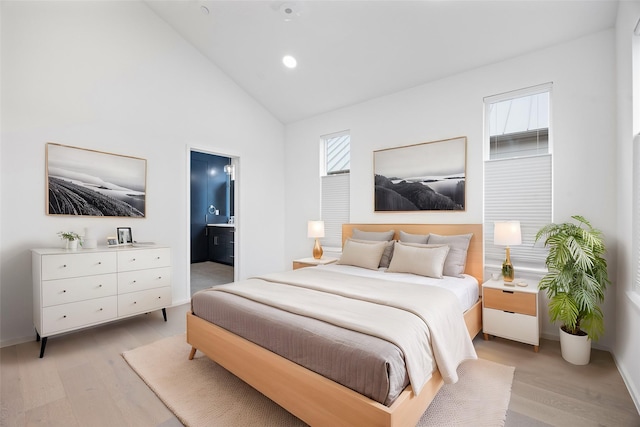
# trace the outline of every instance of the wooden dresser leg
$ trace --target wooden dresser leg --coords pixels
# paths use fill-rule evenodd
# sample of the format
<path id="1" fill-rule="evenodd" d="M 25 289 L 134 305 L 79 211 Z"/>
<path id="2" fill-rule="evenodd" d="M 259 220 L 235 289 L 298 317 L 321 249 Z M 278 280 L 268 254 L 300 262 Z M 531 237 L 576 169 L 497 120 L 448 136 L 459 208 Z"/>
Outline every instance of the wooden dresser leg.
<path id="1" fill-rule="evenodd" d="M 485 333 L 483 333 L 483 336 L 484 340 L 489 340 L 490 336 L 489 338 L 489 334 Z"/>
<path id="2" fill-rule="evenodd" d="M 539 346 L 534 345 L 533 348 L 534 346 L 534 352 L 537 353 L 539 352 Z"/>
<path id="3" fill-rule="evenodd" d="M 190 352 L 189 359 L 189 360 L 193 360 L 194 357 L 196 353 L 197 349 L 194 347 L 193 346 Z"/>

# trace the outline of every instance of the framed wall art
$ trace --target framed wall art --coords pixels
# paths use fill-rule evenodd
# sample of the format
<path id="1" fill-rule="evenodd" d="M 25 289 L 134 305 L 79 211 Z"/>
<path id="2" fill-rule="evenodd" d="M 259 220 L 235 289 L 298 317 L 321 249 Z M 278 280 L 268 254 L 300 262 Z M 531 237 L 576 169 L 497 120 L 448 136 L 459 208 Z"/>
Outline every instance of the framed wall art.
<path id="1" fill-rule="evenodd" d="M 53 215 L 103 216 L 114 217 L 145 217 L 146 205 L 146 159 L 98 151 L 52 143 L 46 143 L 46 214 Z"/>
<path id="2" fill-rule="evenodd" d="M 132 234 L 131 229 L 130 227 L 118 227 L 117 230 L 117 241 L 119 245 L 129 245 L 133 244 Z"/>
<path id="3" fill-rule="evenodd" d="M 464 211 L 466 198 L 465 188 L 466 172 L 466 136 L 443 140 L 374 151 L 374 211 L 379 212 L 428 211 Z"/>

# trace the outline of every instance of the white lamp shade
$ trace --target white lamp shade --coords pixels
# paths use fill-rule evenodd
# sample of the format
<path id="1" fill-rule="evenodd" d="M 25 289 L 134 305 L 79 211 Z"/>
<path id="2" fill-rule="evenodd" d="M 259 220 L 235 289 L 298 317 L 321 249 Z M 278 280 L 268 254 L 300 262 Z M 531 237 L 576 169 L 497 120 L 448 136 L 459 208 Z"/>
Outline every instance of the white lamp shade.
<path id="1" fill-rule="evenodd" d="M 321 238 L 325 236 L 324 223 L 324 221 L 308 221 L 308 237 L 311 238 Z"/>
<path id="2" fill-rule="evenodd" d="M 494 244 L 499 245 L 506 246 L 519 245 L 522 243 L 520 223 L 519 221 L 506 221 L 502 222 L 494 222 Z"/>

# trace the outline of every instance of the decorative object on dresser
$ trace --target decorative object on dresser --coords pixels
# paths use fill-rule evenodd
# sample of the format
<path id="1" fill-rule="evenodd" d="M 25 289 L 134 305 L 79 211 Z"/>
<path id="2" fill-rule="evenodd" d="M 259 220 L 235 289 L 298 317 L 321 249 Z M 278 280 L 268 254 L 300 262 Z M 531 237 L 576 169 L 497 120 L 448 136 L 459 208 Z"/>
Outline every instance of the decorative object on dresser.
<path id="1" fill-rule="evenodd" d="M 464 211 L 466 207 L 466 137 L 458 137 L 450 139 L 391 148 L 374 151 L 374 211 L 412 211 L 421 210 L 434 211 L 447 210 Z"/>
<path id="2" fill-rule="evenodd" d="M 312 257 L 297 259 L 293 261 L 293 270 L 307 267 L 311 267 L 319 265 L 325 265 L 335 263 L 337 260 L 337 258 L 323 257 L 325 258 L 318 259 Z"/>
<path id="3" fill-rule="evenodd" d="M 160 246 L 142 249 L 130 247 L 100 248 L 89 251 L 71 252 L 59 249 L 32 249 L 32 269 L 34 316 L 34 324 L 38 341 L 42 340 L 40 354 L 43 358 L 48 337 L 126 317 L 161 309 L 166 322 L 166 307 L 170 306 L 172 297 L 171 282 L 171 259 L 170 248 Z"/>
<path id="4" fill-rule="evenodd" d="M 521 279 L 516 279 L 516 287 L 505 284 L 502 280 L 495 280 L 491 279 L 482 285 L 483 300 L 483 338 L 488 341 L 490 335 L 497 336 L 533 345 L 535 352 L 539 352 L 540 322 L 538 296 L 539 292 L 538 288 Z"/>
<path id="5" fill-rule="evenodd" d="M 46 214 L 51 215 L 102 216 L 123 217 L 145 217 L 146 181 L 146 159 L 126 156 L 52 143 L 46 143 Z"/>
<path id="6" fill-rule="evenodd" d="M 58 232 L 59 237 L 65 241 L 65 249 L 76 250 L 78 246 L 78 244 L 82 245 L 82 239 L 80 235 L 75 232 Z"/>
<path id="7" fill-rule="evenodd" d="M 132 232 L 130 227 L 118 227 L 117 229 L 118 243 L 120 245 L 130 245 L 133 243 Z"/>
<path id="8" fill-rule="evenodd" d="M 515 271 L 510 259 L 510 246 L 516 245 L 520 245 L 522 241 L 520 225 L 520 221 L 506 221 L 502 222 L 494 222 L 494 245 L 506 246 L 506 257 L 502 267 L 502 274 L 505 282 L 513 282 L 515 275 Z"/>
<path id="9" fill-rule="evenodd" d="M 603 313 L 599 305 L 604 301 L 604 293 L 607 286 L 611 283 L 608 277 L 607 263 L 604 257 L 606 250 L 602 233 L 596 229 L 583 216 L 575 215 L 570 217 L 578 223 L 568 222 L 557 224 L 548 224 L 538 231 L 535 241 L 542 240 L 549 251 L 546 261 L 548 272 L 541 280 L 539 286 L 546 294 L 549 299 L 549 315 L 552 322 L 558 321 L 562 323 L 559 331 L 562 355 L 565 360 L 576 365 L 589 364 L 592 339 L 596 341 L 604 331 Z"/>
<path id="10" fill-rule="evenodd" d="M 308 237 L 315 239 L 313 250 L 313 257 L 316 259 L 322 259 L 323 251 L 318 239 L 325 236 L 324 221 L 308 221 Z"/>

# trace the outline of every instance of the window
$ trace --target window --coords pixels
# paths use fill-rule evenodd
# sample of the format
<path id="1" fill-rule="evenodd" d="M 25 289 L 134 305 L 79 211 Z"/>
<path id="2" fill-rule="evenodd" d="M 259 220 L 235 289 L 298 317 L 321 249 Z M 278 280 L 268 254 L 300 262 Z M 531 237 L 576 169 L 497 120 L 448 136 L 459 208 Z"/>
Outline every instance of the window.
<path id="1" fill-rule="evenodd" d="M 350 135 L 348 131 L 322 136 L 321 141 L 322 164 L 321 173 L 321 218 L 325 223 L 325 236 L 322 240 L 322 245 L 329 248 L 342 248 L 342 224 L 349 222 L 350 208 Z"/>
<path id="2" fill-rule="evenodd" d="M 535 236 L 539 229 L 552 221 L 552 160 L 550 138 L 550 101 L 551 83 L 531 88 L 485 98 L 486 136 L 484 198 L 485 265 L 492 270 L 499 269 L 505 257 L 505 248 L 493 244 L 494 221 L 519 220 L 521 225 L 522 244 L 511 248 L 511 259 L 517 271 L 544 271 L 547 251 L 540 242 L 535 246 Z"/>

